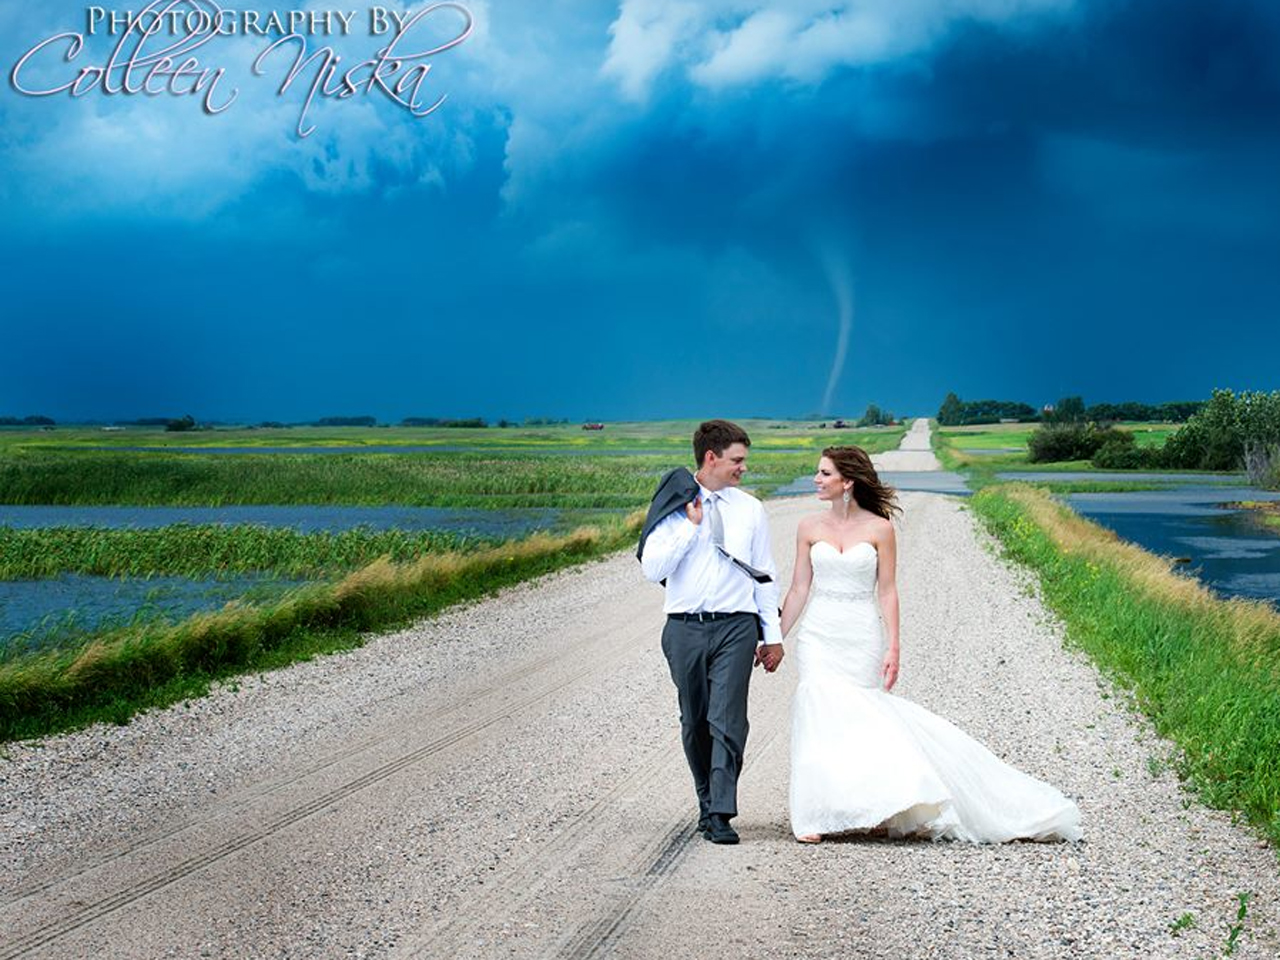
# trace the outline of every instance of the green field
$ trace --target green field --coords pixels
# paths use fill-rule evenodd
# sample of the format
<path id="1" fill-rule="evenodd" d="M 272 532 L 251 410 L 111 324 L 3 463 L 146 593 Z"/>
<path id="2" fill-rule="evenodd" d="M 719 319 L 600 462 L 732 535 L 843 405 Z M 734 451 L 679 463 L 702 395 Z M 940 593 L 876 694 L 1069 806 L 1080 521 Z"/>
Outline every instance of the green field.
<path id="1" fill-rule="evenodd" d="M 949 469 L 957 469 L 972 466 L 980 468 L 1005 469 L 1092 469 L 1087 460 L 1068 464 L 1030 464 L 1026 457 L 1028 440 L 1040 424 L 1014 423 L 934 428 L 935 446 L 942 460 L 942 451 L 946 451 Z M 1117 428 L 1134 434 L 1136 444 L 1140 447 L 1159 447 L 1182 425 L 1170 423 L 1118 423 Z M 1004 453 L 983 453 L 979 451 L 1000 451 L 1010 447 Z"/>
<path id="2" fill-rule="evenodd" d="M 579 424 L 475 428 L 409 427 L 294 427 L 272 428 L 220 427 L 214 429 L 172 432 L 156 427 L 126 427 L 118 429 L 71 425 L 50 428 L 0 428 L 0 454 L 20 450 L 143 447 L 350 447 L 355 452 L 366 446 L 433 446 L 487 450 L 513 447 L 537 451 L 611 452 L 620 449 L 648 449 L 664 451 L 691 451 L 691 436 L 699 420 L 608 422 L 602 430 L 584 430 Z M 879 444 L 886 437 L 900 438 L 905 428 L 898 426 L 835 431 L 828 421 L 790 420 L 763 419 L 735 420 L 751 435 L 753 452 L 775 448 L 819 450 L 830 443 Z M 896 438 L 885 450 L 896 446 Z"/>
<path id="3" fill-rule="evenodd" d="M 449 507 L 547 507 L 631 509 L 647 501 L 658 476 L 670 467 L 693 462 L 689 441 L 694 421 L 618 426 L 612 435 L 567 428 L 461 430 L 416 428 L 242 431 L 171 434 L 162 430 L 136 431 L 127 439 L 75 428 L 5 433 L 0 444 L 0 504 L 57 505 L 117 504 L 195 506 L 290 504 L 395 505 Z M 834 432 L 803 421 L 746 421 L 754 439 L 745 486 L 763 495 L 813 470 L 820 450 L 828 444 L 857 444 L 874 453 L 897 447 L 903 427 Z M 330 446 L 351 453 L 193 453 L 90 449 L 106 435 L 118 446 L 189 446 L 197 436 L 207 446 L 230 447 L 256 443 L 263 433 L 273 434 L 272 446 Z M 462 447 L 438 452 L 360 453 L 361 446 L 398 444 Z"/>

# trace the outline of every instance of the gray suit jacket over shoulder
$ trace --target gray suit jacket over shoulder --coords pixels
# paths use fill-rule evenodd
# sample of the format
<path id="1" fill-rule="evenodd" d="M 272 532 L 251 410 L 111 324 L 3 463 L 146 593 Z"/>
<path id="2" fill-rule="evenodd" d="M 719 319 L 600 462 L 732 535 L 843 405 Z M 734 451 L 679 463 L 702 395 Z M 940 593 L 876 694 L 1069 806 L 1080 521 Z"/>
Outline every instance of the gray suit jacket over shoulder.
<path id="1" fill-rule="evenodd" d="M 661 479 L 650 505 L 641 533 L 636 555 L 638 560 L 642 559 L 645 542 L 654 529 L 661 521 L 674 512 L 683 508 L 698 497 L 700 487 L 692 473 L 683 467 L 678 467 L 665 474 Z"/>

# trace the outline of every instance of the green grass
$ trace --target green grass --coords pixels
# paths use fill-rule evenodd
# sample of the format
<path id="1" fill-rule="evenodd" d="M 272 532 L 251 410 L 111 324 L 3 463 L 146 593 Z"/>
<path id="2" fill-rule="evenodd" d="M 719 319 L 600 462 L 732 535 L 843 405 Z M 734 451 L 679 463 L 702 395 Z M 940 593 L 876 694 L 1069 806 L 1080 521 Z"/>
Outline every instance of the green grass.
<path id="1" fill-rule="evenodd" d="M 985 488 L 971 499 L 973 510 L 1001 541 L 1008 556 L 1031 567 L 1038 574 L 1046 601 L 1065 621 L 1069 639 L 1088 653 L 1103 672 L 1131 691 L 1160 734 L 1178 744 L 1178 771 L 1210 806 L 1237 811 L 1275 842 L 1280 841 L 1280 614 L 1264 603 L 1219 599 L 1195 580 L 1173 572 L 1169 562 L 1138 549 L 1054 502 L 1045 491 L 1015 484 Z"/>

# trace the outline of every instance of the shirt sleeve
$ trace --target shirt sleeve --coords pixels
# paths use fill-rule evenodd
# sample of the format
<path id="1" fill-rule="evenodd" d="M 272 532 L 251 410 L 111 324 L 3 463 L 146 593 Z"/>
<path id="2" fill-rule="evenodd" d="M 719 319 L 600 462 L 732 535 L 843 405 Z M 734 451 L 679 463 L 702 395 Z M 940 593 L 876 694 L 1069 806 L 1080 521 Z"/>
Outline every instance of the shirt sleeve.
<path id="1" fill-rule="evenodd" d="M 756 503 L 756 521 L 752 539 L 752 555 L 749 561 L 752 566 L 772 577 L 768 583 L 755 583 L 754 599 L 763 627 L 763 644 L 777 644 L 782 642 L 778 605 L 779 591 L 777 580 L 777 570 L 772 553 L 768 517 L 763 505 Z"/>
<path id="2" fill-rule="evenodd" d="M 642 571 L 647 580 L 657 582 L 667 579 L 680 563 L 695 540 L 698 528 L 688 517 L 684 510 L 680 509 L 673 512 L 657 524 L 645 541 L 641 559 Z"/>

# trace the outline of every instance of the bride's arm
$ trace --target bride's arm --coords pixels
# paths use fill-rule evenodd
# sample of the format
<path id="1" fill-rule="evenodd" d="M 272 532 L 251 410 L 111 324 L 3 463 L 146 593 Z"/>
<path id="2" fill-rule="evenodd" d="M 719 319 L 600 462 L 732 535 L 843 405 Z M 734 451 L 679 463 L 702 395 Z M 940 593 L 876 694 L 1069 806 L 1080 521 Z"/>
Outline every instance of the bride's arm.
<path id="1" fill-rule="evenodd" d="M 887 647 L 882 672 L 885 690 L 890 690 L 896 682 L 900 660 L 899 627 L 900 616 L 898 591 L 896 584 L 896 539 L 891 521 L 884 541 L 879 546 L 877 589 L 882 616 L 887 636 Z"/>
<path id="2" fill-rule="evenodd" d="M 802 522 L 798 528 L 795 560 L 791 585 L 782 606 L 781 623 L 782 634 L 786 636 L 799 618 L 806 604 L 812 580 L 812 570 L 809 551 L 810 543 L 808 524 Z"/>

